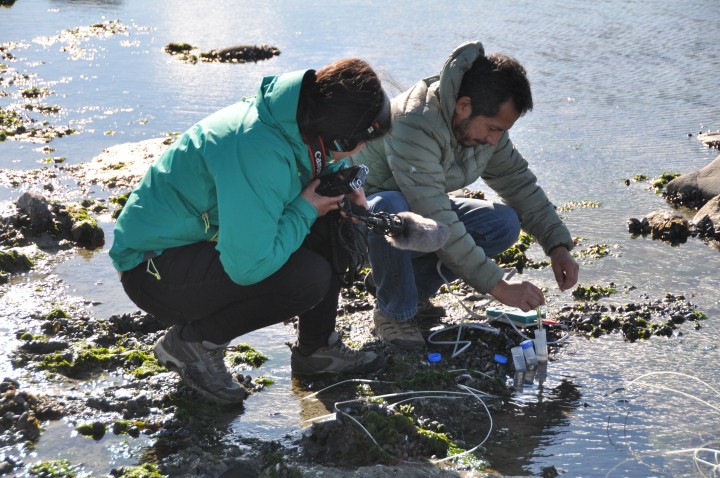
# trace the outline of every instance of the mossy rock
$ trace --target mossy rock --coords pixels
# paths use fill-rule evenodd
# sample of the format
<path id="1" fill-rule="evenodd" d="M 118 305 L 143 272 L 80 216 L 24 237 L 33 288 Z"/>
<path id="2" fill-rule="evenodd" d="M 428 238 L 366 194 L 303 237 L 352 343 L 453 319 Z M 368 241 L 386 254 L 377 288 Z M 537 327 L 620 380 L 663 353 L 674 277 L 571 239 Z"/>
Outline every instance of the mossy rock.
<path id="1" fill-rule="evenodd" d="M 27 272 L 33 267 L 33 263 L 27 256 L 16 251 L 0 251 L 0 271 L 10 273 Z"/>

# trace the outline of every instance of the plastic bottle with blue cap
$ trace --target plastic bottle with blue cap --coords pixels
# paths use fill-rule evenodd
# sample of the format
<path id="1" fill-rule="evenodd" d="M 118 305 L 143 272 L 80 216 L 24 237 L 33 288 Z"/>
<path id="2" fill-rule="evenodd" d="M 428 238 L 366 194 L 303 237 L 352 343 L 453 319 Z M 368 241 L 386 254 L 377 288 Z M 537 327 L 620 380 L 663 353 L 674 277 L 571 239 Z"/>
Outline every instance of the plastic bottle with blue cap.
<path id="1" fill-rule="evenodd" d="M 494 359 L 496 366 L 497 375 L 504 380 L 506 373 L 505 371 L 508 360 L 508 358 L 500 354 L 495 354 Z"/>

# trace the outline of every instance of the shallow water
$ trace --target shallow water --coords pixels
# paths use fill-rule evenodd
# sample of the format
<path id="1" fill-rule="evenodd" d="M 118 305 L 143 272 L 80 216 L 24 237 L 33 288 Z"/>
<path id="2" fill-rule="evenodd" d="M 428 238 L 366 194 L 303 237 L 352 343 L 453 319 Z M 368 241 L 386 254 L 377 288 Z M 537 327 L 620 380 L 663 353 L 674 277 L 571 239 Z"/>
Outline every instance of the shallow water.
<path id="1" fill-rule="evenodd" d="M 562 213 L 573 234 L 588 244 L 600 243 L 614 246 L 614 255 L 582 265 L 580 283 L 637 287 L 637 291 L 612 298 L 619 303 L 636 299 L 643 293 L 658 299 L 667 293 L 684 294 L 710 317 L 698 332 L 682 326 L 683 336 L 628 345 L 614 336 L 588 342 L 579 338 L 550 366 L 548 389 L 566 379 L 580 390 L 582 405 L 565 411 L 562 420 L 535 421 L 527 443 L 504 443 L 508 457 L 492 464 L 505 475 L 538 474 L 543 466 L 554 465 L 569 476 L 700 476 L 707 471 L 689 453 L 665 454 L 714 442 L 719 449 L 718 394 L 689 378 L 665 374 L 637 380 L 625 394 L 619 390 L 650 371 L 690 373 L 720 390 L 717 340 L 720 336 L 717 284 L 720 257 L 717 251 L 695 239 L 677 247 L 628 235 L 624 221 L 669 206 L 644 183 L 623 184 L 638 173 L 653 178 L 664 172 L 688 173 L 704 166 L 718 155 L 695 140 L 697 132 L 720 129 L 719 81 L 720 5 L 716 0 L 680 2 L 641 1 L 580 2 L 456 2 L 452 8 L 440 3 L 321 1 L 311 3 L 220 0 L 199 8 L 197 2 L 19 0 L 11 8 L 0 8 L 0 42 L 20 42 L 12 68 L 31 74 L 29 83 L 55 92 L 43 102 L 64 108 L 55 123 L 71 125 L 80 132 L 49 143 L 69 164 L 87 161 L 110 145 L 156 137 L 186 129 L 194 122 L 244 95 L 252 95 L 263 75 L 323 65 L 338 58 L 360 55 L 385 75 L 392 94 L 439 70 L 449 52 L 462 41 L 479 38 L 488 50 L 514 55 L 526 66 L 534 89 L 535 109 L 517 122 L 511 135 L 554 202 L 596 201 L 601 207 L 576 209 Z M 283 342 L 292 338 L 290 327 L 276 326 L 241 338 L 272 357 L 261 371 L 277 383 L 246 402 L 246 411 L 231 422 L 233 433 L 276 439 L 301 426 L 305 403 L 298 400 L 289 377 L 289 353 Z M 94 304 L 93 313 L 100 318 L 135 309 L 124 296 L 107 257 L 107 248 L 83 254 L 60 265 L 55 272 L 70 292 Z M 240 43 L 277 45 L 282 55 L 256 64 L 183 64 L 161 51 L 169 42 L 186 42 L 206 50 Z M 27 142 L 0 142 L 0 168 L 42 167 L 47 154 Z M 93 38 L 78 43 L 50 41 L 63 30 L 115 19 L 128 27 L 127 35 Z M 528 271 L 524 277 L 549 287 L 549 306 L 571 301 L 553 291 L 550 271 Z M 3 107 L 19 102 L 19 87 L 1 84 Z M 52 432 L 42 438 L 38 451 L 56 450 L 64 435 Z M 15 199 L 22 189 L 0 188 L 0 201 Z M 26 307 L 16 298 L 4 294 L 2 307 Z M 13 328 L 2 323 L 0 333 L 10 342 Z M 112 241 L 112 223 L 105 222 L 107 245 Z M 487 456 L 502 456 L 501 450 L 489 448 Z M 525 392 L 536 400 L 537 390 Z"/>

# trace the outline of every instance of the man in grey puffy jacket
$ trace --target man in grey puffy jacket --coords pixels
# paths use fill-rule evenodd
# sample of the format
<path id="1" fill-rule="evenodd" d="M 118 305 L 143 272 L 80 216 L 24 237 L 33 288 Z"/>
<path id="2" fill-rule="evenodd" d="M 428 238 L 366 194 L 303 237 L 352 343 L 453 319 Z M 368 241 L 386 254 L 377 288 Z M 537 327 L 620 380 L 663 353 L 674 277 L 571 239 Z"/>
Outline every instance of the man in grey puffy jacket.
<path id="1" fill-rule="evenodd" d="M 508 131 L 533 105 L 529 82 L 524 68 L 512 58 L 498 54 L 486 56 L 480 42 L 469 42 L 459 46 L 449 57 L 439 75 L 423 79 L 407 91 L 392 100 L 392 132 L 384 138 L 368 142 L 365 149 L 350 159 L 351 163 L 368 165 L 370 172 L 364 185 L 371 211 L 395 213 L 408 210 L 446 224 L 450 231 L 450 239 L 437 253 L 423 254 L 392 248 L 381 234 L 369 233 L 369 254 L 377 302 L 374 314 L 375 332 L 385 341 L 406 349 L 422 350 L 426 343 L 413 320 L 421 306 L 426 313 L 430 298 L 444 282 L 436 268 L 439 259 L 447 281 L 459 277 L 480 292 L 490 294 L 503 304 L 529 311 L 545 303 L 543 292 L 530 282 L 505 280 L 501 269 L 492 258 L 514 244 L 521 228 L 533 236 L 551 259 L 553 272 L 561 291 L 576 285 L 579 267 L 569 252 L 574 245 L 570 234 L 523 158 L 510 141 Z M 501 197 L 503 204 L 468 198 L 450 197 L 448 193 L 472 185 L 480 177 Z"/>

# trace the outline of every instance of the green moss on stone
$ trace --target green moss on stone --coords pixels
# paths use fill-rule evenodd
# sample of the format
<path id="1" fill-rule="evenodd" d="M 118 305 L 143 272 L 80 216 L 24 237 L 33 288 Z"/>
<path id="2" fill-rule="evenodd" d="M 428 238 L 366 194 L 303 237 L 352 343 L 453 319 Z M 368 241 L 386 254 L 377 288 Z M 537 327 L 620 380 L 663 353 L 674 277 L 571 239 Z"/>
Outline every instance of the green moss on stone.
<path id="1" fill-rule="evenodd" d="M 16 251 L 0 251 L 0 271 L 11 273 L 26 272 L 30 270 L 33 267 L 33 263 L 27 256 Z"/>
<path id="2" fill-rule="evenodd" d="M 228 360 L 233 366 L 244 365 L 248 365 L 256 368 L 259 367 L 266 362 L 270 358 L 245 343 L 240 343 L 231 349 L 227 356 Z"/>
<path id="3" fill-rule="evenodd" d="M 119 469 L 113 476 L 127 478 L 161 478 L 166 477 L 159 470 L 156 465 L 147 463 L 136 466 L 125 466 Z"/>
<path id="4" fill-rule="evenodd" d="M 36 476 L 44 478 L 73 478 L 77 476 L 77 474 L 68 460 L 52 460 L 34 464 L 29 467 L 29 474 L 32 476 Z"/>

